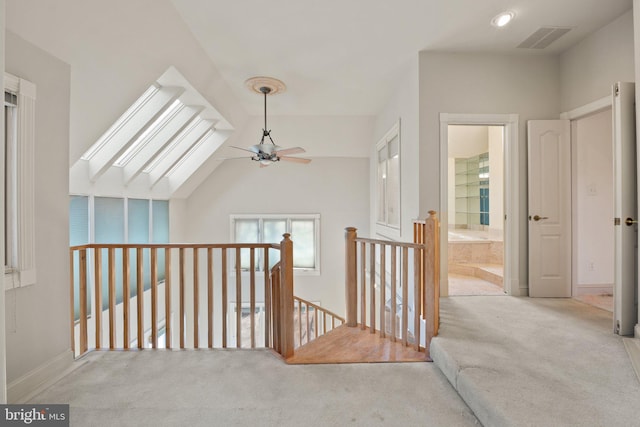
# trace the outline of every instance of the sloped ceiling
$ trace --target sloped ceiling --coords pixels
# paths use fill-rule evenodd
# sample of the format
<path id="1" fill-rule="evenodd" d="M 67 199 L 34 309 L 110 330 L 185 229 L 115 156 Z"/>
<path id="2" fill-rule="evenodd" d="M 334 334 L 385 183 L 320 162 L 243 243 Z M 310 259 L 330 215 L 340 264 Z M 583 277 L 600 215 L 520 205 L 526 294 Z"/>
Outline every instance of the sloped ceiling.
<path id="1" fill-rule="evenodd" d="M 632 0 L 399 0 L 394 2 L 363 0 L 337 1 L 290 0 L 225 2 L 202 0 L 57 0 L 53 2 L 38 0 L 19 0 L 6 2 L 7 29 L 69 63 L 71 67 L 71 86 L 70 165 L 74 165 L 144 91 L 173 65 L 196 91 L 235 129 L 226 144 L 245 146 L 258 142 L 234 139 L 257 135 L 256 118 L 263 112 L 260 98 L 246 89 L 243 83 L 247 78 L 258 75 L 270 75 L 284 80 L 289 89 L 270 102 L 270 114 L 282 118 L 301 117 L 292 128 L 308 121 L 303 117 L 318 117 L 317 124 L 322 126 L 339 116 L 351 121 L 351 129 L 365 126 L 381 110 L 397 84 L 398 76 L 414 63 L 420 50 L 478 51 L 529 54 L 557 54 L 632 8 Z M 210 157 L 183 176 L 181 185 L 162 190 L 185 197 L 217 167 L 220 158 L 234 154 L 223 146 L 221 152 L 209 151 Z M 571 32 L 541 51 L 525 52 L 515 47 L 542 25 L 572 27 Z M 280 146 L 304 145 L 311 155 L 360 155 L 366 150 L 333 143 L 326 138 L 316 138 L 317 146 L 282 139 Z M 507 28 L 497 29 L 488 24 L 492 17 L 504 10 L 513 10 L 517 17 Z M 101 171 L 102 175 L 114 177 L 110 167 Z M 288 134 L 282 124 L 274 133 Z"/>

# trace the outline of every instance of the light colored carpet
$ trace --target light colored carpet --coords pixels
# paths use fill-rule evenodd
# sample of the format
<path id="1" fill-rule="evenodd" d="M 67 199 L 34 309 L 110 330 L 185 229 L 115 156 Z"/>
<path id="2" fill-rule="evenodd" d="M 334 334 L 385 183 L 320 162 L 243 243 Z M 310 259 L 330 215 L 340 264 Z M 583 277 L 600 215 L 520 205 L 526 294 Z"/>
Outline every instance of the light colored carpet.
<path id="1" fill-rule="evenodd" d="M 623 343 L 623 338 L 612 333 L 611 313 L 570 299 L 495 297 L 478 296 L 473 298 L 441 298 L 441 334 L 432 341 L 431 356 L 484 426 L 640 426 L 640 387 Z"/>
<path id="2" fill-rule="evenodd" d="M 70 403 L 71 426 L 154 426 L 380 426 L 479 426 L 476 418 L 433 363 L 321 365 L 287 365 L 268 350 L 235 350 L 147 351 L 127 352 L 95 352 L 86 357 L 87 363 L 33 398 L 31 403 Z"/>
<path id="3" fill-rule="evenodd" d="M 504 296 L 505 294 L 503 288 L 487 281 L 475 277 L 454 273 L 448 273 L 449 291 L 449 296 L 468 296 L 485 295 Z"/>

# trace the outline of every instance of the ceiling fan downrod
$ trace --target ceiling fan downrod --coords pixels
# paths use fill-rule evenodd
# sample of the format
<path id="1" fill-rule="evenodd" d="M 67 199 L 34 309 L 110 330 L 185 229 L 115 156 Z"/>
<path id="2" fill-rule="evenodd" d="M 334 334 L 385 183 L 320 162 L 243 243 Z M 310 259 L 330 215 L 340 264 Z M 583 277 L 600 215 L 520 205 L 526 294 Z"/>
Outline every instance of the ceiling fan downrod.
<path id="1" fill-rule="evenodd" d="M 259 90 L 264 96 L 264 120 L 265 122 L 263 130 L 263 135 L 260 144 L 264 144 L 264 137 L 268 137 L 272 144 L 275 145 L 274 141 L 273 140 L 270 135 L 270 130 L 268 130 L 267 125 L 267 95 L 272 91 L 270 87 L 265 86 L 261 86 Z"/>

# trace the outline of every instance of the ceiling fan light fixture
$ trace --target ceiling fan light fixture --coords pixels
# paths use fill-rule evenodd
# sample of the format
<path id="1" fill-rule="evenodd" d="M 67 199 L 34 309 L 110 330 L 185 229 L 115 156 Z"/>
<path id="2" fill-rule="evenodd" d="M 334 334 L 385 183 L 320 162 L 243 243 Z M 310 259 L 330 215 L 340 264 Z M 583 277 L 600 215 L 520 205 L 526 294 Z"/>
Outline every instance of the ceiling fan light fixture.
<path id="1" fill-rule="evenodd" d="M 283 92 L 286 88 L 285 84 L 281 81 L 277 79 L 269 77 L 254 77 L 245 81 L 245 85 L 252 91 L 261 95 L 264 97 L 264 125 L 260 142 L 247 148 L 233 147 L 238 149 L 252 153 L 251 160 L 258 162 L 262 168 L 281 160 L 299 163 L 309 163 L 312 159 L 307 159 L 287 156 L 290 154 L 296 154 L 306 152 L 301 147 L 283 148 L 275 144 L 270 134 L 271 132 L 267 124 L 267 96 Z"/>
<path id="2" fill-rule="evenodd" d="M 511 11 L 506 11 L 497 15 L 491 20 L 491 24 L 495 27 L 500 28 L 504 27 L 510 23 L 513 19 L 515 17 L 515 13 Z"/>

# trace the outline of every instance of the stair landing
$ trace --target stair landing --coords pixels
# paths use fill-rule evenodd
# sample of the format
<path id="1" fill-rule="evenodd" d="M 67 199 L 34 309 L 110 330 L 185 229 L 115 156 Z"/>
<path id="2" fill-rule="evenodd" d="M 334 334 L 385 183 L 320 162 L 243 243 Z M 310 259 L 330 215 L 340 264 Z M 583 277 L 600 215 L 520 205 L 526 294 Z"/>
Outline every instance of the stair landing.
<path id="1" fill-rule="evenodd" d="M 416 351 L 411 347 L 406 347 L 400 342 L 393 342 L 386 338 L 381 338 L 378 332 L 371 334 L 369 327 L 363 330 L 359 327 L 349 327 L 342 325 L 326 334 L 296 349 L 294 355 L 285 361 L 289 364 L 328 364 L 361 363 L 406 362 L 419 362 L 430 361 L 423 352 Z"/>

